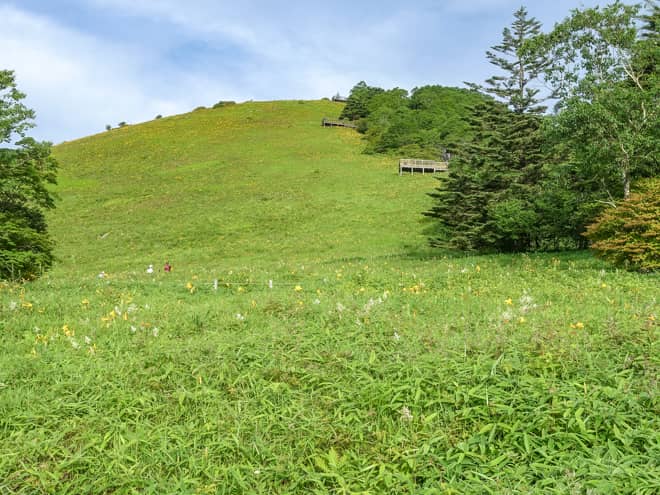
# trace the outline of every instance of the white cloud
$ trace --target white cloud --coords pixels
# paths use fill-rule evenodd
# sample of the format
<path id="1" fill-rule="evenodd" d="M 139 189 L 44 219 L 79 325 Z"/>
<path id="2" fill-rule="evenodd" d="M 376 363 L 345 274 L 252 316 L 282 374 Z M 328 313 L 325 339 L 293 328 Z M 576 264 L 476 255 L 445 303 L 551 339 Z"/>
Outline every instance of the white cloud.
<path id="1" fill-rule="evenodd" d="M 104 122 L 113 123 L 121 115 L 123 121 L 135 116 L 135 108 L 141 105 L 143 96 L 133 83 L 131 76 L 139 62 L 125 47 L 109 47 L 101 45 L 93 38 L 64 29 L 47 19 L 8 7 L 0 7 L 0 16 L 3 20 L 3 28 L 0 32 L 0 49 L 5 67 L 15 71 L 19 88 L 27 94 L 26 104 L 37 110 L 37 127 L 31 134 L 41 138 L 57 141 L 82 135 L 75 132 L 87 133 L 103 129 Z M 52 134 L 45 136 L 40 129 L 42 121 Z"/>
<path id="2" fill-rule="evenodd" d="M 29 133 L 34 137 L 57 142 L 103 131 L 106 124 L 115 125 L 120 121 L 137 122 L 151 119 L 157 114 L 170 114 L 188 111 L 198 105 L 241 96 L 240 91 L 210 79 L 187 74 L 168 73 L 167 68 L 160 72 L 153 69 L 154 60 L 158 55 L 145 46 L 130 45 L 115 41 L 111 44 L 64 27 L 46 18 L 6 6 L 0 6 L 0 16 L 3 20 L 3 28 L 0 32 L 0 50 L 3 54 L 3 68 L 15 70 L 19 89 L 28 95 L 24 103 L 37 111 L 36 128 Z"/>
<path id="3" fill-rule="evenodd" d="M 16 70 L 19 88 L 28 94 L 27 104 L 38 112 L 35 137 L 58 141 L 102 131 L 106 124 L 115 125 L 118 121 L 137 122 L 163 115 L 188 111 L 199 105 L 210 105 L 219 100 L 307 99 L 346 93 L 360 80 L 386 88 L 397 86 L 407 89 L 426 84 L 460 85 L 463 80 L 480 82 L 492 72 L 483 54 L 487 48 L 498 41 L 502 28 L 511 21 L 519 0 L 428 0 L 361 2 L 338 0 L 333 2 L 236 0 L 77 0 L 88 17 L 76 26 L 53 9 L 47 18 L 21 8 L 0 5 L 0 46 L 4 67 Z M 559 0 L 553 3 L 535 2 L 529 6 L 530 14 L 548 23 L 566 15 L 579 1 Z M 94 25 L 103 18 L 106 26 Z M 589 5 L 599 0 L 584 0 Z"/>

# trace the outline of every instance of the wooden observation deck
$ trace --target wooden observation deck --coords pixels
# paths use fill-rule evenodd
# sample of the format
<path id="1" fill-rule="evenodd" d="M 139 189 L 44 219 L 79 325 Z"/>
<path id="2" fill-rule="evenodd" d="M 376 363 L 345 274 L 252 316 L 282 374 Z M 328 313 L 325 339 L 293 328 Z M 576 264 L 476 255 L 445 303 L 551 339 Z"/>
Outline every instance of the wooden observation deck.
<path id="1" fill-rule="evenodd" d="M 444 162 L 439 161 L 416 159 L 399 159 L 399 175 L 401 175 L 405 172 L 410 172 L 412 175 L 415 172 L 421 172 L 422 174 L 429 173 L 444 172 L 448 171 L 448 162 L 444 161 Z"/>
<path id="2" fill-rule="evenodd" d="M 323 118 L 321 124 L 322 126 L 327 127 L 341 127 L 356 128 L 356 125 L 351 122 L 339 120 L 333 120 L 325 118 Z"/>

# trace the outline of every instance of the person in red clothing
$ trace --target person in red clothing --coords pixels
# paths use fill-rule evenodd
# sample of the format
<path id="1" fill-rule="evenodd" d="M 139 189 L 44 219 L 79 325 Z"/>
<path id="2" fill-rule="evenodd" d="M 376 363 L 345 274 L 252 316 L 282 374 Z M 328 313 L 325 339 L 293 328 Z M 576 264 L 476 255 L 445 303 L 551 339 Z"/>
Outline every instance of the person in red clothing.
<path id="1" fill-rule="evenodd" d="M 163 269 L 166 272 L 171 272 L 172 268 L 168 261 L 166 262 Z"/>

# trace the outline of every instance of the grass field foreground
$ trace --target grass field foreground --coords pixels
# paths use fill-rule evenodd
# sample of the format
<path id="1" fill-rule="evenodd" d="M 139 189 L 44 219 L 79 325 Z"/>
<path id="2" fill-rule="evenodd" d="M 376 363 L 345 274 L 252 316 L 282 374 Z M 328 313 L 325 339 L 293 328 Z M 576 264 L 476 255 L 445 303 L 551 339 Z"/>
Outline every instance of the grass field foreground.
<path id="1" fill-rule="evenodd" d="M 193 113 L 120 129 L 57 147 L 63 170 L 59 191 L 63 201 L 51 220 L 61 262 L 38 282 L 0 288 L 0 493 L 190 493 L 414 493 L 427 494 L 500 493 L 653 494 L 660 491 L 658 401 L 658 278 L 612 270 L 586 253 L 459 257 L 426 249 L 422 217 L 433 178 L 397 176 L 391 159 L 361 155 L 359 138 L 349 130 L 320 128 L 320 119 L 338 108 L 330 102 L 253 103 Z M 172 274 L 159 270 L 166 257 L 174 266 Z M 154 274 L 144 272 L 148 262 L 157 265 Z"/>

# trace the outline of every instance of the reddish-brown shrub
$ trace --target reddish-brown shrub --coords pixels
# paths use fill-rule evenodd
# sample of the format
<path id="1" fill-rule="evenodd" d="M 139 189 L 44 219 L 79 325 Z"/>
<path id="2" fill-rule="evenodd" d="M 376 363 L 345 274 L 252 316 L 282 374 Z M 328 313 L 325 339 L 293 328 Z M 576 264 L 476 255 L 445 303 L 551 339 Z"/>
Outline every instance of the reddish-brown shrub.
<path id="1" fill-rule="evenodd" d="M 660 271 L 660 178 L 654 178 L 640 183 L 638 188 L 639 192 L 634 193 L 626 200 L 617 203 L 616 207 L 605 210 L 587 230 L 584 235 L 592 242 L 591 247 L 601 257 L 619 266 L 630 270 L 645 271 Z"/>

